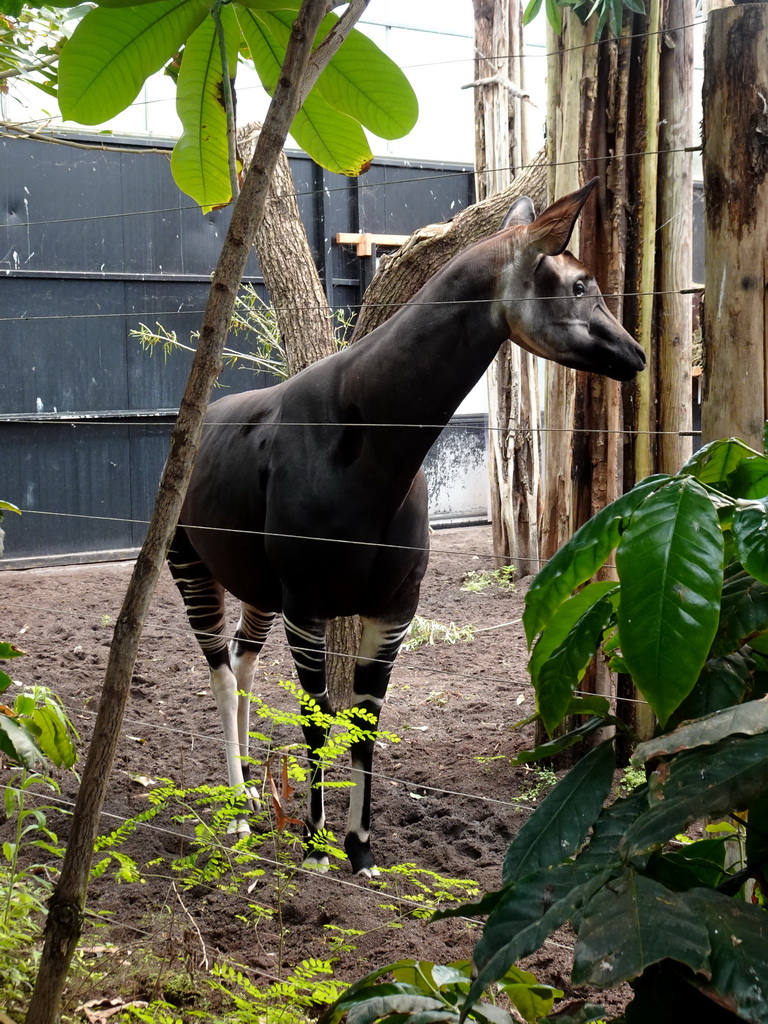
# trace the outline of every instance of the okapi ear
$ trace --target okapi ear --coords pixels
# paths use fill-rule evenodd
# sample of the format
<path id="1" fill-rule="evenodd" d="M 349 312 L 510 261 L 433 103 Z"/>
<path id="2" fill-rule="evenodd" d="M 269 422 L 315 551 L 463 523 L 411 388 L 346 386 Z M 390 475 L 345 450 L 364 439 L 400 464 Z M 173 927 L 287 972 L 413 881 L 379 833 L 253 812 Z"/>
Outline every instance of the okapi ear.
<path id="1" fill-rule="evenodd" d="M 507 213 L 500 224 L 498 230 L 515 226 L 523 226 L 531 224 L 535 219 L 535 210 L 532 202 L 528 196 L 522 196 L 514 200 Z"/>
<path id="2" fill-rule="evenodd" d="M 528 234 L 530 245 L 541 254 L 549 256 L 557 256 L 566 249 L 578 217 L 584 205 L 598 182 L 598 178 L 594 177 L 580 189 L 559 199 L 545 210 L 529 227 Z"/>

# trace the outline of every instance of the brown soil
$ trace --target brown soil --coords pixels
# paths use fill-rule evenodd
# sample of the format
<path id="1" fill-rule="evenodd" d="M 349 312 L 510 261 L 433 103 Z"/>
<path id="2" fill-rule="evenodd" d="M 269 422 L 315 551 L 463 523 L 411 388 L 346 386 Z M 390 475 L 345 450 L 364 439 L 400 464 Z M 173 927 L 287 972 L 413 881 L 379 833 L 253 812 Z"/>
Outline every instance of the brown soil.
<path id="1" fill-rule="evenodd" d="M 399 655 L 380 725 L 402 741 L 380 745 L 375 758 L 373 845 L 380 868 L 408 864 L 450 879 L 474 880 L 482 891 L 499 887 L 501 862 L 508 842 L 547 789 L 536 771 L 510 767 L 508 757 L 531 743 L 531 730 L 511 727 L 534 709 L 520 619 L 526 580 L 512 594 L 492 587 L 475 594 L 460 589 L 466 571 L 492 568 L 490 529 L 483 526 L 436 531 L 419 614 L 439 622 L 478 627 L 473 643 L 427 645 Z M 193 980 L 202 960 L 240 963 L 254 976 L 268 981 L 304 959 L 337 956 L 336 975 L 351 981 L 377 966 L 406 957 L 446 962 L 469 956 L 480 932 L 462 919 L 430 923 L 410 915 L 419 886 L 401 874 L 384 871 L 377 884 L 354 878 L 345 864 L 324 877 L 295 870 L 281 901 L 282 945 L 277 917 L 256 919 L 252 905 L 275 906 L 275 877 L 272 868 L 229 893 L 224 885 L 183 887 L 182 876 L 169 870 L 168 861 L 191 849 L 192 825 L 174 823 L 167 814 L 156 828 L 140 827 L 122 848 L 145 872 L 146 884 L 117 884 L 110 874 L 92 883 L 88 903 L 110 923 L 85 940 L 102 945 L 112 941 L 128 958 L 123 967 L 75 995 L 77 1002 L 96 995 L 147 998 L 164 993 L 172 998 L 170 977 L 187 972 Z M 149 780 L 169 778 L 186 787 L 222 784 L 225 773 L 220 727 L 208 686 L 207 669 L 186 624 L 180 597 L 164 572 L 146 627 L 103 819 L 105 832 L 148 808 Z M 0 576 L 2 607 L 0 635 L 29 652 L 12 666 L 17 679 L 49 685 L 62 698 L 86 746 L 98 702 L 111 635 L 132 566 L 126 562 L 41 570 L 9 571 Z M 296 700 L 275 682 L 294 677 L 281 629 L 275 628 L 265 648 L 255 688 L 271 706 L 293 710 Z M 569 981 L 571 954 L 569 935 L 560 934 L 523 965 L 543 981 L 578 997 Z M 344 789 L 331 789 L 328 800 L 329 827 L 343 837 L 346 806 Z M 358 929 L 347 952 L 331 953 L 333 929 Z M 294 726 L 276 726 L 273 743 L 288 744 L 301 740 Z M 59 776 L 65 803 L 76 797 L 76 781 L 70 773 Z M 145 968 L 147 948 L 160 955 L 167 969 Z M 623 1002 L 622 993 L 603 994 L 602 1001 L 615 1008 Z M 434 891 L 444 884 L 424 872 L 416 876 Z M 299 868 L 300 850 L 286 846 L 289 862 Z M 260 851 L 270 861 L 277 851 L 271 840 Z M 302 815 L 298 793 L 288 813 Z M 344 779 L 345 767 L 341 762 L 330 778 Z M 53 825 L 66 838 L 67 819 Z"/>

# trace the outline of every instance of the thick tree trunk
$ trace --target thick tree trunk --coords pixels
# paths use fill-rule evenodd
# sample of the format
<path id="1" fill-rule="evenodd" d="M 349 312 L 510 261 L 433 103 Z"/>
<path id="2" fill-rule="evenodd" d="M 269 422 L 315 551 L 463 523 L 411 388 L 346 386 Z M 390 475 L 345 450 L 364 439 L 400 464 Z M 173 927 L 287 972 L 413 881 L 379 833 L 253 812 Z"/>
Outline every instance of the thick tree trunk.
<path id="1" fill-rule="evenodd" d="M 711 11 L 708 20 L 705 49 L 704 122 L 705 243 L 707 254 L 704 313 L 704 390 L 702 410 L 702 440 L 709 441 L 734 434 L 761 451 L 764 420 L 768 419 L 768 247 L 768 95 L 768 5 L 757 3 Z"/>
<path id="2" fill-rule="evenodd" d="M 205 410 L 218 372 L 238 287 L 265 204 L 270 177 L 300 103 L 313 41 L 327 7 L 325 0 L 304 0 L 294 25 L 281 74 L 251 166 L 236 204 L 210 293 L 197 350 L 172 436 L 170 450 L 146 538 L 138 557 L 115 628 L 99 709 L 78 795 L 59 881 L 50 900 L 42 958 L 26 1018 L 27 1024 L 55 1024 L 70 963 L 80 936 L 93 850 L 126 704 L 142 628 L 179 514 L 199 442 Z"/>
<path id="3" fill-rule="evenodd" d="M 267 291 L 276 314 L 281 340 L 285 349 L 288 374 L 292 376 L 314 362 L 334 352 L 336 348 L 330 310 L 301 219 L 296 198 L 296 188 L 286 156 L 281 152 L 273 175 L 263 220 L 254 242 Z M 238 148 L 244 167 L 249 167 L 261 126 L 253 122 L 238 132 Z"/>

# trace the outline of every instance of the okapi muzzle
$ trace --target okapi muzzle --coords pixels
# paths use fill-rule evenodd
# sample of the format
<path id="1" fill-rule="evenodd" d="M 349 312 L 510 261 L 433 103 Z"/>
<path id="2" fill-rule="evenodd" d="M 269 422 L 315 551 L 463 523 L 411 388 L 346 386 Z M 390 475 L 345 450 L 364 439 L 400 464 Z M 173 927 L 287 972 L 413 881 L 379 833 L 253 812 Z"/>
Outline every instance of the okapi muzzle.
<path id="1" fill-rule="evenodd" d="M 501 231 L 452 258 L 414 297 L 367 337 L 275 386 L 223 398 L 212 404 L 168 561 L 210 672 L 211 688 L 223 726 L 229 782 L 246 805 L 237 830 L 248 831 L 247 810 L 258 806 L 258 790 L 247 773 L 249 699 L 259 655 L 274 619 L 281 614 L 300 685 L 324 713 L 331 711 L 326 680 L 326 623 L 334 617 L 358 614 L 363 634 L 355 664 L 352 707 L 365 713 L 375 731 L 396 656 L 418 603 L 420 585 L 427 566 L 429 535 L 427 493 L 422 461 L 441 430 L 507 339 L 551 360 L 626 381 L 645 366 L 643 351 L 609 312 L 590 272 L 565 250 L 579 212 L 594 187 L 594 181 L 535 216 L 530 199 L 516 200 Z M 378 873 L 371 846 L 373 739 L 362 737 L 351 745 L 350 801 L 344 846 L 354 873 L 368 877 Z M 307 863 L 328 866 L 322 843 L 325 821 L 321 751 L 326 742 L 326 725 L 311 721 L 303 726 L 310 767 L 307 818 Z M 225 591 L 240 601 L 241 617 L 230 638 L 224 615 Z"/>

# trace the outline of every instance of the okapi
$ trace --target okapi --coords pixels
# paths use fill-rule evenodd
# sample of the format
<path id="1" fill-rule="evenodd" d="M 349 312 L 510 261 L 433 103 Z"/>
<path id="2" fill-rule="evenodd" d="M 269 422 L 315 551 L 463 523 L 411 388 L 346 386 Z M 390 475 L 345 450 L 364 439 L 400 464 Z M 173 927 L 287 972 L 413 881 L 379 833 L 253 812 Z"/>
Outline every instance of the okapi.
<path id="1" fill-rule="evenodd" d="M 169 556 L 170 569 L 181 592 L 192 627 L 210 668 L 211 687 L 223 725 L 230 785 L 253 796 L 242 760 L 248 749 L 248 698 L 257 659 L 276 614 L 281 613 L 301 686 L 323 711 L 331 712 L 325 677 L 325 632 L 328 619 L 358 614 L 363 634 L 355 663 L 353 708 L 368 711 L 377 722 L 396 655 L 415 611 L 428 558 L 427 491 L 421 464 L 440 431 L 506 340 L 557 363 L 627 381 L 646 365 L 643 350 L 610 313 L 590 271 L 566 250 L 575 222 L 597 179 L 536 215 L 528 197 L 516 199 L 497 233 L 455 256 L 414 297 L 367 337 L 272 387 L 222 398 L 210 406 L 199 454 Z M 351 745 L 352 782 L 345 847 L 354 873 L 368 877 L 377 873 L 370 845 L 372 738 Z M 325 823 L 321 767 L 315 752 L 325 744 L 324 728 L 311 722 L 303 728 L 312 768 L 308 804 L 308 860 L 324 868 L 328 860 L 311 843 Z M 241 601 L 241 616 L 231 645 L 225 641 L 224 591 Z"/>

